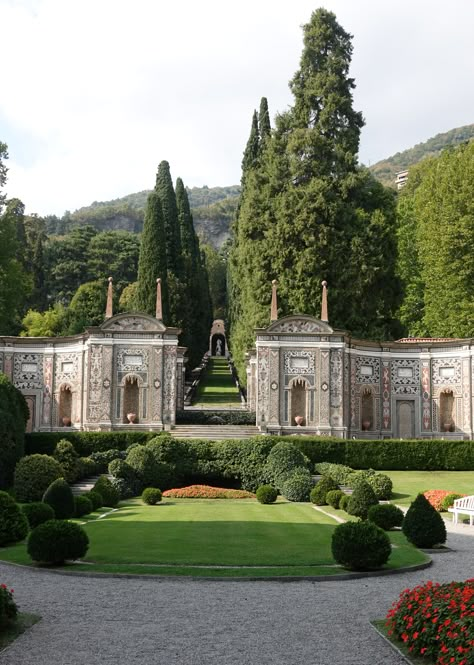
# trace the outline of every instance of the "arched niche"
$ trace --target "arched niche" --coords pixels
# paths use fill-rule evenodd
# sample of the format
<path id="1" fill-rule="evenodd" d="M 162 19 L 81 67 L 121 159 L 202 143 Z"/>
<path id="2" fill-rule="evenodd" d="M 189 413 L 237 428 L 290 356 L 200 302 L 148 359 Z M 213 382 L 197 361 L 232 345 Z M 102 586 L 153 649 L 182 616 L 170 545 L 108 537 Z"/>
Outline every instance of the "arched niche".
<path id="1" fill-rule="evenodd" d="M 73 404 L 73 394 L 72 387 L 68 384 L 64 384 L 60 386 L 58 404 L 58 418 L 60 426 L 70 426 L 72 422 Z"/>
<path id="2" fill-rule="evenodd" d="M 122 384 L 123 395 L 122 400 L 122 423 L 138 423 L 140 414 L 140 405 L 141 401 L 140 396 L 142 379 L 138 376 L 133 374 L 129 374 L 124 377 Z"/>
<path id="3" fill-rule="evenodd" d="M 370 388 L 364 388 L 361 395 L 361 431 L 370 431 L 375 429 L 374 416 L 374 399 L 372 391 Z"/>
<path id="4" fill-rule="evenodd" d="M 302 377 L 298 377 L 293 380 L 290 385 L 290 423 L 292 426 L 299 425 L 303 426 L 308 424 L 308 393 L 309 385 L 306 379 Z M 302 417 L 302 421 L 296 422 L 297 417 L 299 421 Z"/>
<path id="5" fill-rule="evenodd" d="M 212 335 L 211 342 L 211 352 L 212 356 L 220 356 L 225 357 L 226 353 L 226 340 L 223 334 L 219 333 Z"/>
<path id="6" fill-rule="evenodd" d="M 440 425 L 441 431 L 448 432 L 455 431 L 455 398 L 453 390 L 449 389 L 445 389 L 440 394 Z"/>

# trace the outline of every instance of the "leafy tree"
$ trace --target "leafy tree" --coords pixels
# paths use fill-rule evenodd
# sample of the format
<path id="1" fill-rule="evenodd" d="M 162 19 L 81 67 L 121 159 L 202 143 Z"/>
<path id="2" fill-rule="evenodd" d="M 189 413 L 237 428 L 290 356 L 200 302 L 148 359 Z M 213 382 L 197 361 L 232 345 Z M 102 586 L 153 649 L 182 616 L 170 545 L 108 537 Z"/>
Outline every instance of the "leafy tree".
<path id="1" fill-rule="evenodd" d="M 82 284 L 77 290 L 72 299 L 68 308 L 67 318 L 68 322 L 67 334 L 72 335 L 82 333 L 86 327 L 99 325 L 104 322 L 107 296 L 107 286 L 105 282 L 101 280 L 95 281 Z"/>
<path id="2" fill-rule="evenodd" d="M 125 287 L 122 292 L 119 299 L 119 310 L 122 312 L 129 312 L 138 310 L 137 301 L 137 294 L 138 282 L 133 282 Z"/>
<path id="3" fill-rule="evenodd" d="M 52 307 L 43 312 L 36 311 L 32 309 L 28 310 L 22 321 L 23 329 L 20 333 L 20 336 L 33 337 L 39 337 L 43 336 L 50 337 L 60 336 L 64 334 L 67 327 L 67 315 L 65 307 L 59 303 L 55 303 Z"/>
<path id="4" fill-rule="evenodd" d="M 139 238 L 136 234 L 126 231 L 106 231 L 92 237 L 89 244 L 87 269 L 89 277 L 94 280 L 106 280 L 109 276 L 113 276 L 114 282 L 114 290 L 120 293 L 125 286 L 136 280 L 138 268 L 139 246 Z"/>
<path id="5" fill-rule="evenodd" d="M 8 169 L 5 162 L 8 158 L 8 148 L 6 144 L 0 141 L 0 214 L 1 212 L 7 195 L 3 193 L 2 190 L 6 183 L 7 179 L 7 175 Z"/>
<path id="6" fill-rule="evenodd" d="M 165 231 L 161 202 L 157 192 L 151 192 L 148 197 L 140 248 L 138 267 L 138 279 L 136 291 L 136 301 L 137 309 L 155 316 L 156 308 L 156 278 L 162 278 L 162 294 L 163 316 L 164 321 L 169 325 L 169 313 Z"/>

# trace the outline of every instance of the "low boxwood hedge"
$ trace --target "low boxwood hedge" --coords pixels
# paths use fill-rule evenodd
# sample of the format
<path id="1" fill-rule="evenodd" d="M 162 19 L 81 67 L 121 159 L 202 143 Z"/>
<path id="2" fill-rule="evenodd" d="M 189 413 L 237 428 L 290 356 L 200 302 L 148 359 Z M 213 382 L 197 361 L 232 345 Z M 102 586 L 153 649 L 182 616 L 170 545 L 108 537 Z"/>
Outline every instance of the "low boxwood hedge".
<path id="1" fill-rule="evenodd" d="M 29 455 L 36 453 L 52 455 L 58 442 L 64 439 L 70 441 L 73 445 L 77 453 L 81 456 L 88 457 L 92 452 L 103 451 L 113 448 L 121 450 L 126 450 L 128 446 L 134 443 L 144 444 L 150 439 L 156 436 L 157 433 L 142 431 L 112 432 L 85 432 L 63 431 L 61 432 L 47 432 L 29 433 L 25 435 L 25 454 Z"/>
<path id="2" fill-rule="evenodd" d="M 256 416 L 255 412 L 244 410 L 214 411 L 196 411 L 182 410 L 176 413 L 176 424 L 201 425 L 208 425 L 216 424 L 216 419 L 219 419 L 220 424 L 231 425 L 255 425 L 256 420 Z"/>

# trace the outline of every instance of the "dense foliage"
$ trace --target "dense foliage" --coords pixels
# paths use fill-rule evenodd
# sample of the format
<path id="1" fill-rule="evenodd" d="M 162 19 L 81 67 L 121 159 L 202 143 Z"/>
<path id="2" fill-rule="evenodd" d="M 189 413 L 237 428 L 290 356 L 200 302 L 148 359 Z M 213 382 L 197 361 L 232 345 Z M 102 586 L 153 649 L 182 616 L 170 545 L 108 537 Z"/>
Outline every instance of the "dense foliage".
<path id="1" fill-rule="evenodd" d="M 302 466 L 291 472 L 291 474 L 283 481 L 281 491 L 284 497 L 289 501 L 304 502 L 308 501 L 313 487 L 313 482 L 309 471 Z"/>
<path id="2" fill-rule="evenodd" d="M 103 504 L 102 505 L 113 508 L 116 507 L 120 499 L 120 496 L 108 477 L 105 475 L 101 475 L 94 485 L 93 490 L 99 493 L 103 500 Z"/>
<path id="3" fill-rule="evenodd" d="M 48 504 L 40 501 L 22 505 L 22 510 L 27 519 L 30 529 L 33 529 L 37 526 L 49 520 L 55 519 L 55 513 L 52 507 Z"/>
<path id="4" fill-rule="evenodd" d="M 350 570 L 365 571 L 380 568 L 388 561 L 391 553 L 391 546 L 390 539 L 384 531 L 371 522 L 363 521 L 361 522 L 347 522 L 336 527 L 332 537 L 332 553 L 335 561 Z"/>
<path id="5" fill-rule="evenodd" d="M 84 529 L 77 524 L 63 520 L 54 520 L 45 522 L 37 527 L 30 533 L 27 544 L 27 549 L 28 553 L 33 560 L 40 563 L 57 565 L 61 565 L 67 560 L 74 560 L 85 556 L 89 545 L 89 539 Z"/>
<path id="6" fill-rule="evenodd" d="M 74 517 L 81 517 L 90 514 L 93 510 L 93 505 L 89 497 L 82 495 L 74 496 Z"/>
<path id="7" fill-rule="evenodd" d="M 53 458 L 47 455 L 38 454 L 34 454 L 22 458 L 16 466 L 14 477 L 14 490 L 17 500 L 21 502 L 33 502 L 42 500 L 43 494 L 53 481 L 64 476 L 64 472 L 60 464 Z"/>
<path id="8" fill-rule="evenodd" d="M 368 521 L 387 531 L 396 527 L 401 527 L 403 522 L 404 516 L 402 510 L 393 504 L 378 504 L 370 507 L 368 511 Z"/>
<path id="9" fill-rule="evenodd" d="M 322 476 L 317 482 L 315 486 L 311 491 L 310 496 L 310 500 L 313 504 L 318 505 L 327 505 L 327 494 L 332 491 L 339 489 L 338 485 L 331 477 L 327 476 Z"/>
<path id="10" fill-rule="evenodd" d="M 57 519 L 67 519 L 73 517 L 75 514 L 75 506 L 74 497 L 71 489 L 67 482 L 62 478 L 58 478 L 50 484 L 43 496 L 43 502 L 50 505 L 53 509 Z"/>
<path id="11" fill-rule="evenodd" d="M 0 488 L 11 487 L 15 465 L 24 453 L 24 442 L 25 428 L 28 417 L 28 408 L 22 393 L 16 388 L 12 384 L 4 374 L 0 372 L 0 484 Z"/>
<path id="12" fill-rule="evenodd" d="M 415 657 L 421 657 L 439 665 L 471 665 L 474 651 L 474 614 L 472 610 L 474 603 L 474 579 L 463 582 L 453 582 L 442 584 L 429 581 L 412 589 L 405 589 L 387 614 L 386 626 L 389 636 L 393 636 L 402 642 Z"/>
<path id="13" fill-rule="evenodd" d="M 10 623 L 16 619 L 18 613 L 18 609 L 13 597 L 14 590 L 8 588 L 3 582 L 0 586 L 0 631 L 6 627 Z"/>
<path id="14" fill-rule="evenodd" d="M 28 522 L 26 517 L 20 507 L 10 495 L 0 490 L 0 547 L 4 546 L 10 543 L 16 542 L 25 538 L 28 532 Z"/>
<path id="15" fill-rule="evenodd" d="M 422 494 L 419 494 L 409 508 L 403 521 L 402 528 L 403 532 L 409 541 L 418 547 L 428 548 L 445 543 L 447 536 L 446 527 L 441 516 Z"/>

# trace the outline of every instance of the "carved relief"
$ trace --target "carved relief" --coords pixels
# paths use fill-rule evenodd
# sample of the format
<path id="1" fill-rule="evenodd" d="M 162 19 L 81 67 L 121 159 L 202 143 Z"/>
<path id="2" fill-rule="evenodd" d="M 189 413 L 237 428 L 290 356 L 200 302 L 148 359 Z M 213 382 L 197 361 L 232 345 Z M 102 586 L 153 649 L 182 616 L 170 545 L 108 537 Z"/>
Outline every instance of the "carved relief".
<path id="1" fill-rule="evenodd" d="M 258 417 L 260 421 L 265 421 L 267 417 L 267 404 L 268 392 L 269 370 L 269 351 L 268 347 L 263 347 L 258 350 Z"/>
<path id="2" fill-rule="evenodd" d="M 118 351 L 117 358 L 117 364 L 119 371 L 129 372 L 140 371 L 146 371 L 148 367 L 149 358 L 147 349 L 139 348 L 131 347 L 133 348 L 122 348 Z"/>
<path id="3" fill-rule="evenodd" d="M 279 423 L 279 393 L 277 389 L 278 388 L 279 368 L 279 350 L 272 349 L 270 352 L 270 374 L 269 378 L 272 382 L 272 390 L 270 392 L 269 401 L 270 399 L 269 419 L 270 423 L 277 424 Z M 273 388 L 273 384 L 276 384 L 276 388 Z"/>
<path id="4" fill-rule="evenodd" d="M 323 324 L 319 324 L 316 322 L 303 319 L 293 319 L 290 321 L 284 321 L 272 327 L 271 331 L 276 333 L 280 332 L 283 333 L 312 332 L 328 332 L 328 327 Z"/>
<path id="5" fill-rule="evenodd" d="M 391 430 L 391 401 L 390 366 L 390 361 L 382 361 L 382 419 L 383 429 L 387 430 Z"/>
<path id="6" fill-rule="evenodd" d="M 101 411 L 102 373 L 103 353 L 103 347 L 100 345 L 92 345 L 90 349 L 89 374 L 88 416 L 88 420 L 92 422 L 96 422 L 100 421 Z"/>
<path id="7" fill-rule="evenodd" d="M 357 356 L 355 360 L 356 364 L 356 371 L 357 383 L 369 383 L 371 384 L 380 382 L 380 358 Z"/>
<path id="8" fill-rule="evenodd" d="M 155 348 L 153 351 L 154 356 L 153 371 L 155 379 L 153 383 L 154 387 L 154 390 L 150 391 L 152 396 L 152 410 L 151 408 L 152 416 L 152 420 L 156 422 L 160 421 L 162 417 L 162 393 L 161 388 L 162 366 L 162 348 Z"/>
<path id="9" fill-rule="evenodd" d="M 3 372 L 3 353 L 0 353 L 0 372 Z"/>
<path id="10" fill-rule="evenodd" d="M 430 407 L 431 403 L 430 386 L 430 364 L 428 360 L 422 362 L 421 378 L 422 388 L 422 431 L 431 431 L 431 411 Z"/>
<path id="11" fill-rule="evenodd" d="M 177 351 L 176 347 L 165 346 L 164 351 L 164 376 L 163 399 L 163 408 L 165 417 L 167 422 L 174 418 L 176 399 L 176 361 Z"/>
<path id="12" fill-rule="evenodd" d="M 130 317 L 123 318 L 110 324 L 111 325 L 104 326 L 107 330 L 130 331 L 149 331 L 157 329 L 157 325 L 150 321 L 141 317 L 129 316 Z"/>
<path id="13" fill-rule="evenodd" d="M 3 370 L 7 377 L 11 379 L 12 378 L 13 366 L 13 362 L 12 355 L 11 353 L 7 353 L 5 354 L 4 363 L 4 370 Z"/>
<path id="14" fill-rule="evenodd" d="M 464 417 L 463 422 L 463 427 L 466 432 L 470 429 L 471 425 L 469 402 L 469 391 L 470 389 L 469 380 L 470 362 L 468 358 L 464 358 L 462 362 L 462 392 L 463 402 L 462 400 Z"/>
<path id="15" fill-rule="evenodd" d="M 330 406 L 333 408 L 339 408 L 342 403 L 342 351 L 338 349 L 331 351 L 330 357 Z"/>
<path id="16" fill-rule="evenodd" d="M 62 353 L 57 355 L 56 357 L 55 386 L 59 386 L 64 383 L 69 383 L 74 384 L 78 381 L 79 375 L 79 354 L 74 352 L 72 353 Z"/>
<path id="17" fill-rule="evenodd" d="M 358 406 L 356 396 L 356 365 L 354 357 L 350 356 L 350 378 L 351 386 L 350 390 L 351 398 L 350 403 L 351 401 L 350 407 L 351 427 L 356 429 L 358 420 L 356 411 Z"/>
<path id="18" fill-rule="evenodd" d="M 13 382 L 16 387 L 21 390 L 27 390 L 36 389 L 41 390 L 43 387 L 43 355 L 35 353 L 15 353 L 14 358 Z"/>
<path id="19" fill-rule="evenodd" d="M 314 352 L 310 351 L 286 351 L 284 354 L 284 370 L 286 374 L 294 375 L 295 374 L 314 374 L 315 364 L 315 359 Z"/>
<path id="20" fill-rule="evenodd" d="M 51 421 L 52 393 L 53 371 L 53 356 L 44 356 L 43 363 L 43 399 L 42 422 L 43 425 L 49 425 Z"/>
<path id="21" fill-rule="evenodd" d="M 418 359 L 400 359 L 392 361 L 391 376 L 394 394 L 401 395 L 416 395 L 420 393 L 420 364 Z"/>
<path id="22" fill-rule="evenodd" d="M 321 381 L 320 402 L 320 425 L 329 425 L 329 392 L 327 388 L 329 385 L 329 350 L 325 351 L 321 351 Z M 325 391 L 324 388 L 325 384 L 327 389 Z"/>
<path id="23" fill-rule="evenodd" d="M 461 384 L 461 361 L 457 358 L 439 358 L 432 361 L 432 377 L 434 385 L 450 386 L 454 384 Z"/>

